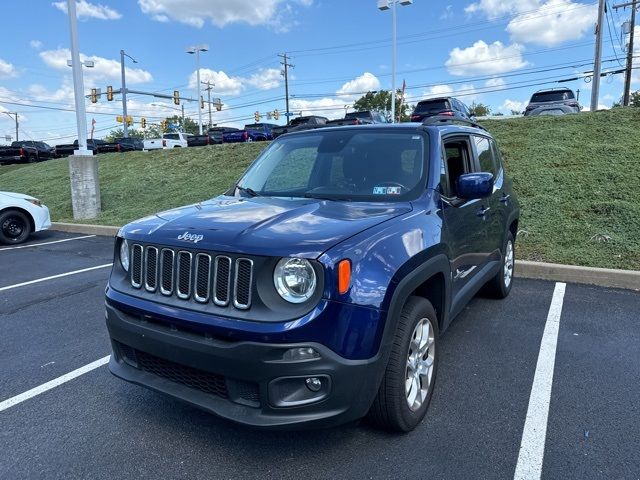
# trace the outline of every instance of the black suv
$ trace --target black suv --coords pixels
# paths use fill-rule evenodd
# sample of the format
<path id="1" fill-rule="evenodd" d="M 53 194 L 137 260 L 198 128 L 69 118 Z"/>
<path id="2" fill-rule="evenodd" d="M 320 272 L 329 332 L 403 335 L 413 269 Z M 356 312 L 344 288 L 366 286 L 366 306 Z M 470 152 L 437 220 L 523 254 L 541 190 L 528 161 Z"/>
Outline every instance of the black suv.
<path id="1" fill-rule="evenodd" d="M 533 94 L 523 115 L 528 116 L 539 114 L 544 111 L 559 112 L 554 114 L 575 113 L 580 113 L 580 106 L 573 91 L 567 88 L 555 88 L 540 90 Z M 555 113 L 546 113 L 550 115 Z"/>
<path id="2" fill-rule="evenodd" d="M 436 116 L 443 116 L 454 117 L 471 120 L 475 119 L 466 105 L 457 99 L 452 97 L 442 97 L 419 101 L 411 116 L 411 122 L 421 122 L 426 118 Z"/>

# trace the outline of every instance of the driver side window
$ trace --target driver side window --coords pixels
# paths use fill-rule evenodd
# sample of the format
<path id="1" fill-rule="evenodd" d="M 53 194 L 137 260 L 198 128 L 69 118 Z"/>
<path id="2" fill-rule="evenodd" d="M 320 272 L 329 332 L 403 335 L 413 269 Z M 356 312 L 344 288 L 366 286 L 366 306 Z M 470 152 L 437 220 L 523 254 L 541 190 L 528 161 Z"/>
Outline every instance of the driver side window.
<path id="1" fill-rule="evenodd" d="M 445 140 L 443 147 L 444 149 L 444 164 L 446 172 L 441 182 L 442 191 L 444 196 L 452 198 L 458 197 L 457 188 L 457 181 L 461 174 L 472 173 L 470 147 L 469 143 L 466 139 L 460 138 Z"/>

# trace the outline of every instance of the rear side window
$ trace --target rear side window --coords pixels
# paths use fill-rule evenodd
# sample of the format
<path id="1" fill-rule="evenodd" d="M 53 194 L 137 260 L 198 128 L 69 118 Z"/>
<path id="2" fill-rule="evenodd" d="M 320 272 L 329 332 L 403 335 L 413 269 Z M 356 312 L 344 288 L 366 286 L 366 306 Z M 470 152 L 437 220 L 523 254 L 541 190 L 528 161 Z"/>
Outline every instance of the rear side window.
<path id="1" fill-rule="evenodd" d="M 418 103 L 415 109 L 415 113 L 419 114 L 422 113 L 438 113 L 442 111 L 448 110 L 451 108 L 448 100 L 434 100 L 433 101 L 421 102 Z"/>
<path id="2" fill-rule="evenodd" d="M 493 157 L 493 152 L 490 144 L 488 139 L 484 137 L 476 136 L 474 138 L 478 160 L 479 162 L 479 168 L 481 172 L 490 172 L 495 176 L 497 172 L 494 164 Z"/>
<path id="3" fill-rule="evenodd" d="M 545 102 L 558 101 L 571 100 L 575 98 L 573 92 L 568 90 L 566 91 L 557 91 L 539 92 L 534 94 L 531 99 L 531 102 Z"/>

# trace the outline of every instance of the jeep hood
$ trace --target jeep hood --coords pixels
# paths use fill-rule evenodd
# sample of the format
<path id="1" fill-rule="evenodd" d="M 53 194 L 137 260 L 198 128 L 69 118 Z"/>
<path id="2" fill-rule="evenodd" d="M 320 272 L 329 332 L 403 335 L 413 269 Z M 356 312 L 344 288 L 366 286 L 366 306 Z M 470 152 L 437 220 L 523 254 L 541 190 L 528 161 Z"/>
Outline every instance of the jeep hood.
<path id="1" fill-rule="evenodd" d="M 316 258 L 331 247 L 356 234 L 390 219 L 411 211 L 411 203 L 354 203 L 309 199 L 288 199 L 272 197 L 241 198 L 226 196 L 221 196 L 204 202 L 167 211 L 135 221 L 122 228 L 120 234 L 131 240 L 178 247 L 226 252 L 271 256 L 295 256 Z"/>

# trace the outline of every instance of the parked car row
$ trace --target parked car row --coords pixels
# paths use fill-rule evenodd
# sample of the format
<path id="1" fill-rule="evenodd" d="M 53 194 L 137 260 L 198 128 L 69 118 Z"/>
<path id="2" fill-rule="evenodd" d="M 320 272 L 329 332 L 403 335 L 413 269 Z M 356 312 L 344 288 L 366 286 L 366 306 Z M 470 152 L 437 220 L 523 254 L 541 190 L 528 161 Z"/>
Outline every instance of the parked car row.
<path id="1" fill-rule="evenodd" d="M 17 163 L 33 163 L 56 158 L 56 153 L 55 148 L 43 142 L 35 141 L 15 141 L 9 146 L 4 146 L 0 147 L 0 164 Z"/>

